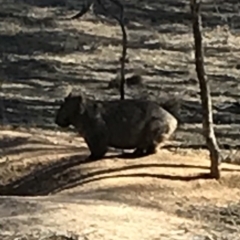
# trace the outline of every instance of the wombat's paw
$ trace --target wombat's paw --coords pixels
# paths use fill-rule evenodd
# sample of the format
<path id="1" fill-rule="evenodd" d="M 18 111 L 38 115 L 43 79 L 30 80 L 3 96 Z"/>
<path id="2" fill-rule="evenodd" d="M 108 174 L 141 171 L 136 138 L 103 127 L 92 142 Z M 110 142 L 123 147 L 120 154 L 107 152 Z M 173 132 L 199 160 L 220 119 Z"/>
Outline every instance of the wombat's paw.
<path id="1" fill-rule="evenodd" d="M 86 158 L 86 161 L 95 161 L 99 160 L 103 158 L 103 156 L 98 155 L 100 156 L 91 154 Z"/>
<path id="2" fill-rule="evenodd" d="M 141 157 L 145 156 L 145 152 L 144 149 L 137 148 L 132 154 L 132 156 L 138 158 L 136 157 Z"/>
<path id="3" fill-rule="evenodd" d="M 135 150 L 131 153 L 125 153 L 120 156 L 124 158 L 133 159 L 140 158 L 146 156 L 146 151 L 145 153 L 144 149 L 137 149 Z"/>
<path id="4" fill-rule="evenodd" d="M 146 149 L 146 155 L 150 155 L 158 153 L 157 152 L 156 146 L 152 145 L 150 146 Z"/>
<path id="5" fill-rule="evenodd" d="M 154 146 L 149 146 L 148 148 L 144 149 L 137 148 L 132 154 L 134 158 L 135 157 L 138 158 L 150 155 L 157 153 L 156 147 Z"/>

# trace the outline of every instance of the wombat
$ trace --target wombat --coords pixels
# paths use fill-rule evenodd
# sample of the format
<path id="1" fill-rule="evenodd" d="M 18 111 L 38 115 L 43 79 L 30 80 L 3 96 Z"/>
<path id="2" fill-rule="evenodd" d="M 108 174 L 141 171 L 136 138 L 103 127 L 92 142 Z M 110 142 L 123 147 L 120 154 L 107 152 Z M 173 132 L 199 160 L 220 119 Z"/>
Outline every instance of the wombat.
<path id="1" fill-rule="evenodd" d="M 169 139 L 176 129 L 178 124 L 178 120 L 173 115 L 163 108 L 155 101 L 137 99 L 115 100 L 109 100 L 105 101 L 93 100 L 87 98 L 81 93 L 77 93 L 71 92 L 64 100 L 56 114 L 55 123 L 59 126 L 65 128 L 72 125 L 84 139 L 91 153 L 88 158 L 94 160 L 102 158 L 107 152 L 109 147 L 121 149 L 134 149 L 133 156 L 140 157 L 156 153 L 156 149 L 164 144 L 165 141 Z"/>

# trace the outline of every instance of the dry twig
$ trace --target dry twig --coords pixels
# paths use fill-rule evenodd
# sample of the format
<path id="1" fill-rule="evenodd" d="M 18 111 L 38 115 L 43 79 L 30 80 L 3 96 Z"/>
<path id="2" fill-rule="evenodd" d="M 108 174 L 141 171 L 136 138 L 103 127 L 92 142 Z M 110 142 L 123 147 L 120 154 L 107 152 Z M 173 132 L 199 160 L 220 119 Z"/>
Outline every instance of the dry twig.
<path id="1" fill-rule="evenodd" d="M 122 33 L 122 56 L 120 60 L 121 64 L 120 70 L 121 74 L 120 91 L 120 97 L 123 101 L 125 94 L 124 88 L 125 86 L 125 66 L 127 51 L 127 34 L 125 29 L 124 20 L 124 7 L 122 3 L 118 0 L 109 0 L 112 2 L 120 8 L 120 15 L 119 17 L 111 13 L 109 13 L 118 23 L 120 25 Z M 94 4 L 94 0 L 92 1 L 90 1 L 85 4 L 80 12 L 73 16 L 71 19 L 75 19 L 80 18 L 89 11 L 91 6 Z M 107 10 L 102 2 L 102 0 L 96 0 L 99 5 L 100 6 L 101 6 L 104 11 L 107 12 Z"/>

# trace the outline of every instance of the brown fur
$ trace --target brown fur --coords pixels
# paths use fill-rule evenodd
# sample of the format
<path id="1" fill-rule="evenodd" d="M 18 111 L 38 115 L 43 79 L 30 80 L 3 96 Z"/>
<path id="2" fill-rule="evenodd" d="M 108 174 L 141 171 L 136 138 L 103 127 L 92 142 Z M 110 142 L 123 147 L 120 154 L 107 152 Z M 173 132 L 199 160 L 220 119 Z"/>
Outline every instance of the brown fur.
<path id="1" fill-rule="evenodd" d="M 135 149 L 134 155 L 140 156 L 152 154 L 156 152 L 156 148 L 164 143 L 173 133 L 177 127 L 177 122 L 176 118 L 157 103 L 153 101 L 136 99 L 100 101 L 91 100 L 78 93 L 79 94 L 70 93 L 65 99 L 57 112 L 55 123 L 61 127 L 67 127 L 71 125 L 75 127 L 79 133 L 85 140 L 91 153 L 90 158 L 93 159 L 100 159 L 106 154 L 108 147 L 112 147 L 122 149 Z"/>

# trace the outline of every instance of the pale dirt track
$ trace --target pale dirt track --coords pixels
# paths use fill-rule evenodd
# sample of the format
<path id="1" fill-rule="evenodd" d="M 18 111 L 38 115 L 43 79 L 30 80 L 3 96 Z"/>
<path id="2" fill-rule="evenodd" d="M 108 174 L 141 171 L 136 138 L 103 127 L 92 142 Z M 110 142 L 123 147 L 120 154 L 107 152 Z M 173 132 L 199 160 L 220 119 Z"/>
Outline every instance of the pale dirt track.
<path id="1" fill-rule="evenodd" d="M 226 236 L 230 239 L 235 239 L 240 234 L 239 221 L 240 211 L 239 207 L 240 191 L 239 183 L 240 177 L 240 167 L 222 163 L 222 178 L 220 182 L 213 180 L 204 179 L 203 175 L 209 172 L 209 164 L 207 153 L 203 151 L 170 151 L 163 148 L 158 154 L 140 159 L 123 159 L 116 157 L 117 152 L 109 152 L 109 158 L 98 162 L 84 163 L 84 158 L 89 154 L 83 141 L 77 136 L 49 131 L 42 132 L 41 136 L 36 135 L 36 130 L 20 130 L 1 130 L 2 141 L 12 146 L 5 149 L 2 153 L 0 176 L 1 176 L 1 192 L 7 195 L 29 195 L 33 197 L 0 197 L 0 218 L 1 234 L 6 237 L 14 232 L 18 235 L 31 234 L 46 236 L 50 233 L 65 234 L 69 231 L 75 234 L 84 235 L 91 239 L 192 239 L 191 236 Z"/>
<path id="2" fill-rule="evenodd" d="M 183 106 L 180 112 L 183 123 L 176 133 L 171 143 L 172 147 L 163 149 L 156 155 L 140 159 L 122 159 L 116 155 L 97 162 L 85 163 L 84 158 L 89 154 L 81 138 L 75 138 L 71 131 L 56 131 L 53 119 L 58 101 L 64 97 L 69 85 L 79 87 L 98 98 L 120 97 L 118 91 L 107 88 L 109 80 L 115 77 L 121 51 L 121 32 L 115 22 L 102 17 L 98 18 L 90 14 L 79 20 L 66 20 L 80 9 L 81 1 L 68 0 L 64 1 L 52 0 L 0 0 L 0 87 L 0 118 L 1 122 L 0 137 L 0 228 L 0 239 L 15 240 L 13 235 L 22 236 L 26 235 L 26 240 L 39 240 L 50 231 L 59 234 L 70 231 L 87 239 L 118 240 L 130 239 L 165 240 L 240 240 L 240 230 L 240 173 L 240 167 L 222 163 L 222 177 L 219 182 L 203 178 L 210 171 L 207 151 L 197 149 L 205 143 L 201 135 L 201 110 L 198 84 L 196 80 L 194 61 L 193 40 L 187 0 L 169 1 L 139 0 L 125 1 L 129 43 L 126 73 L 141 72 L 145 82 L 144 88 L 126 89 L 127 97 L 136 97 L 149 91 L 161 96 L 167 93 L 179 95 L 183 100 Z M 206 68 L 212 93 L 216 134 L 221 147 L 239 147 L 240 117 L 239 103 L 240 55 L 240 17 L 237 0 L 229 1 L 204 1 L 203 11 L 205 55 Z M 230 157 L 239 162 L 240 152 L 236 151 Z M 67 240 L 54 237 L 50 240 Z M 118 153 L 111 151 L 109 155 Z"/>

